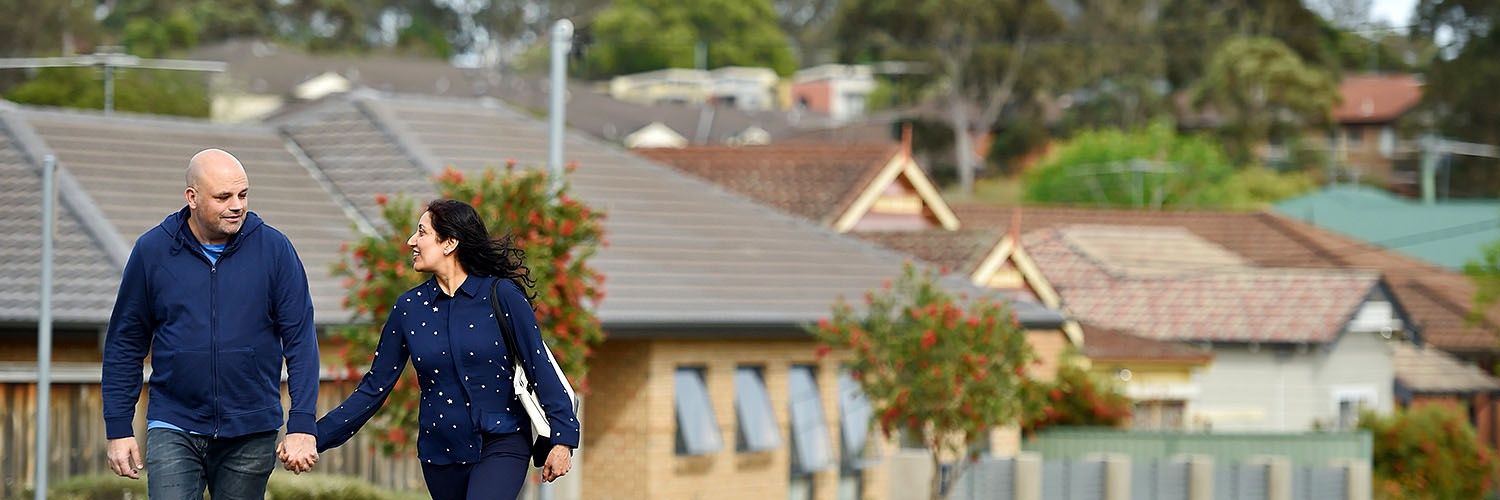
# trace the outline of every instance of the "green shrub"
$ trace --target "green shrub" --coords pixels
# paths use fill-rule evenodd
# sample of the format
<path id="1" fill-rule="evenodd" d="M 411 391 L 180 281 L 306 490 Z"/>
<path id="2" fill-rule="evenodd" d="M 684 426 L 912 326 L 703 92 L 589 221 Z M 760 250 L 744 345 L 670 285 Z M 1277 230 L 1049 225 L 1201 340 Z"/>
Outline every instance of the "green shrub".
<path id="1" fill-rule="evenodd" d="M 1373 439 L 1373 478 L 1376 498 L 1436 499 L 1483 498 L 1491 488 L 1488 481 L 1496 472 L 1494 452 L 1482 443 L 1459 407 L 1441 404 L 1429 404 L 1406 410 L 1399 409 L 1389 415 L 1362 412 L 1358 426 L 1371 432 Z"/>

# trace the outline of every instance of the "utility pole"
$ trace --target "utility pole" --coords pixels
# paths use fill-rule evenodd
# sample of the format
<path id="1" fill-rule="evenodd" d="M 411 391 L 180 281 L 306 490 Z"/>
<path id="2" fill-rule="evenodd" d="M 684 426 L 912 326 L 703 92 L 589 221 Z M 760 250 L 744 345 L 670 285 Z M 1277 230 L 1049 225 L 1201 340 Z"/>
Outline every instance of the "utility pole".
<path id="1" fill-rule="evenodd" d="M 567 76 L 567 58 L 570 53 L 574 27 L 568 19 L 557 20 L 551 29 L 550 54 L 549 136 L 548 161 L 548 172 L 553 184 L 552 188 L 554 192 L 560 188 L 563 171 L 563 148 L 565 127 Z"/>
<path id="2" fill-rule="evenodd" d="M 1421 191 L 1423 204 L 1430 205 L 1435 204 L 1436 192 L 1436 172 L 1442 159 L 1447 156 L 1454 155 L 1460 155 L 1500 159 L 1500 149 L 1493 145 L 1481 144 L 1449 140 L 1431 134 L 1423 136 L 1420 140 L 1421 155 L 1420 159 L 1421 181 Z"/>
<path id="3" fill-rule="evenodd" d="M 49 444 L 50 425 L 50 386 L 52 347 L 52 309 L 54 253 L 53 242 L 56 198 L 55 179 L 56 161 L 52 155 L 47 155 L 43 161 L 42 242 L 42 258 L 40 264 L 41 283 L 39 297 L 38 346 L 37 413 L 35 418 L 37 431 L 35 457 L 36 462 L 35 477 L 35 500 L 46 500 L 48 487 L 47 473 L 51 451 Z"/>
<path id="4" fill-rule="evenodd" d="M 104 74 L 104 114 L 112 114 L 114 106 L 114 68 L 134 68 L 168 70 L 210 72 L 222 72 L 227 70 L 227 62 L 167 59 L 149 59 L 127 54 L 121 53 L 117 47 L 101 47 L 100 52 L 74 56 L 30 58 L 0 58 L 0 69 L 25 69 L 55 67 L 101 67 Z"/>

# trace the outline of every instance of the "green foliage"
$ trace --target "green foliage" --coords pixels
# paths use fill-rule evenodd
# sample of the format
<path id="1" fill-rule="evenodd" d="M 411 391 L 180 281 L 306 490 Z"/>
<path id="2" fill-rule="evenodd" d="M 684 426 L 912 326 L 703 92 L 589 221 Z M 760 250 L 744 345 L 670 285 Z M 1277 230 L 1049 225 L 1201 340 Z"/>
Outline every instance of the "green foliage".
<path id="1" fill-rule="evenodd" d="M 1179 135 L 1169 123 L 1157 122 L 1147 127 L 1131 132 L 1109 129 L 1085 131 L 1058 145 L 1043 163 L 1027 173 L 1025 200 L 1035 202 L 1132 206 L 1151 208 L 1218 206 L 1213 188 L 1231 177 L 1234 169 L 1215 141 L 1208 137 Z"/>
<path id="2" fill-rule="evenodd" d="M 1244 161 L 1251 157 L 1252 148 L 1272 138 L 1283 138 L 1301 134 L 1306 127 L 1329 123 L 1331 110 L 1339 101 L 1338 84 L 1329 72 L 1307 64 L 1285 44 L 1273 38 L 1237 38 L 1224 43 L 1213 55 L 1202 78 L 1193 87 L 1194 102 L 1211 110 L 1223 119 L 1219 132 L 1237 159 Z"/>
<path id="3" fill-rule="evenodd" d="M 1210 201 L 1215 208 L 1243 209 L 1263 209 L 1273 202 L 1292 197 L 1314 190 L 1320 185 L 1318 179 L 1307 171 L 1296 171 L 1280 172 L 1263 166 L 1253 165 L 1236 171 L 1217 185 L 1208 187 L 1204 198 Z"/>
<path id="4" fill-rule="evenodd" d="M 142 57 L 162 57 L 172 50 L 180 48 L 192 48 L 197 44 L 200 27 L 190 14 L 184 10 L 176 10 L 163 21 L 141 17 L 133 18 L 127 22 L 123 32 L 122 41 L 127 52 Z"/>
<path id="5" fill-rule="evenodd" d="M 407 492 L 379 488 L 360 478 L 325 474 L 294 475 L 278 471 L 271 476 L 266 488 L 267 500 L 416 500 L 428 497 L 422 492 Z"/>
<path id="6" fill-rule="evenodd" d="M 1440 403 L 1432 403 L 1409 409 L 1398 409 L 1389 415 L 1378 415 L 1371 412 L 1361 412 L 1358 428 L 1371 431 L 1373 440 L 1373 474 L 1377 498 L 1431 499 L 1482 498 L 1490 491 L 1489 479 L 1496 473 L 1495 454 L 1479 438 L 1458 407 Z"/>
<path id="7" fill-rule="evenodd" d="M 511 160 L 503 173 L 489 168 L 481 177 L 469 178 L 451 168 L 434 181 L 443 198 L 468 202 L 478 213 L 494 237 L 514 236 L 517 247 L 523 250 L 531 276 L 536 282 L 536 297 L 531 301 L 544 339 L 572 383 L 582 392 L 587 392 L 587 355 L 605 336 L 589 304 L 596 304 L 604 298 L 603 275 L 586 264 L 602 243 L 602 214 L 572 198 L 567 180 L 554 195 L 545 169 L 515 169 Z M 382 194 L 376 200 L 382 207 L 382 215 L 392 228 L 387 234 L 367 236 L 343 247 L 344 259 L 333 267 L 333 275 L 345 277 L 344 307 L 355 310 L 355 325 L 341 328 L 333 334 L 343 341 L 336 354 L 353 379 L 372 359 L 384 323 L 397 296 L 428 278 L 412 269 L 407 241 L 423 209 L 404 195 L 391 200 Z M 377 429 L 383 453 L 410 450 L 417 435 L 406 431 L 417 426 L 419 390 L 413 369 L 404 371 L 382 410 L 369 425 Z"/>
<path id="8" fill-rule="evenodd" d="M 1471 325 L 1480 325 L 1485 319 L 1485 311 L 1500 303 L 1500 240 L 1485 243 L 1479 259 L 1466 262 L 1463 268 L 1463 273 L 1475 287 L 1472 298 L 1473 307 L 1467 315 L 1466 320 Z"/>
<path id="9" fill-rule="evenodd" d="M 145 70 L 115 69 L 114 107 L 116 111 L 200 117 L 207 117 L 211 111 L 203 74 Z M 44 68 L 32 79 L 12 89 L 4 98 L 19 103 L 92 109 L 103 109 L 104 89 L 101 70 L 94 68 Z"/>
<path id="10" fill-rule="evenodd" d="M 878 418 L 878 425 L 887 437 L 902 429 L 913 431 L 933 454 L 934 463 L 955 459 L 961 468 L 970 461 L 966 459 L 993 428 L 1017 423 L 1029 411 L 1021 396 L 1031 383 L 1025 369 L 1036 358 L 1015 315 L 1003 304 L 987 300 L 962 300 L 937 285 L 935 275 L 908 264 L 900 278 L 866 294 L 863 308 L 857 311 L 841 299 L 832 307 L 832 317 L 807 328 L 819 341 L 818 354 L 827 355 L 835 349 L 849 354 L 849 374 L 860 383 Z M 962 474 L 961 470 L 946 479 L 949 484 Z M 934 484 L 934 492 L 948 490 Z"/>
<path id="11" fill-rule="evenodd" d="M 599 13 L 588 27 L 594 42 L 587 53 L 587 65 L 595 76 L 607 76 L 670 68 L 689 68 L 694 66 L 696 45 L 701 42 L 707 49 L 707 68 L 735 65 L 768 67 L 783 75 L 790 75 L 797 68 L 797 61 L 788 46 L 788 37 L 777 24 L 777 16 L 770 0 L 705 0 L 690 2 L 667 0 L 620 0 Z"/>
<path id="12" fill-rule="evenodd" d="M 72 477 L 61 481 L 52 482 L 48 490 L 47 498 L 59 500 L 128 500 L 136 498 L 145 498 L 147 494 L 147 487 L 144 472 L 141 480 L 134 480 L 111 474 Z M 34 498 L 34 488 L 26 488 L 23 495 L 16 500 Z"/>
<path id="13" fill-rule="evenodd" d="M 1131 400 L 1122 394 L 1117 384 L 1108 378 L 1089 372 L 1075 355 L 1062 357 L 1055 379 L 1028 387 L 1027 401 L 1040 401 L 1040 414 L 1029 415 L 1022 423 L 1022 431 L 1029 435 L 1051 427 L 1062 426 L 1114 427 L 1119 425 L 1132 414 L 1133 406 Z"/>

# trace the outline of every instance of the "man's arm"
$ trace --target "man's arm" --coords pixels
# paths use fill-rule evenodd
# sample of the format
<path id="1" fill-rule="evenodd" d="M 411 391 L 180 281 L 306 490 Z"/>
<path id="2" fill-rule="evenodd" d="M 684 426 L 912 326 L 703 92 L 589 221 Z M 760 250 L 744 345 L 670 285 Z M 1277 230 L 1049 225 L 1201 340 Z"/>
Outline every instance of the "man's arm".
<path id="1" fill-rule="evenodd" d="M 294 465 L 303 470 L 309 470 L 317 460 L 316 443 L 316 402 L 318 387 L 319 357 L 313 310 L 305 269 L 288 240 L 281 255 L 277 260 L 273 308 L 274 319 L 280 336 L 288 374 L 288 390 L 291 402 L 286 425 L 287 438 L 284 444 L 289 468 Z"/>
<path id="2" fill-rule="evenodd" d="M 142 455 L 133 436 L 133 419 L 141 390 L 143 361 L 150 348 L 154 327 L 151 315 L 151 293 L 140 246 L 141 237 L 127 262 L 107 330 L 103 356 L 101 387 L 106 436 L 109 441 L 107 456 L 111 469 L 117 474 L 134 479 L 138 477 L 136 471 L 143 468 Z"/>

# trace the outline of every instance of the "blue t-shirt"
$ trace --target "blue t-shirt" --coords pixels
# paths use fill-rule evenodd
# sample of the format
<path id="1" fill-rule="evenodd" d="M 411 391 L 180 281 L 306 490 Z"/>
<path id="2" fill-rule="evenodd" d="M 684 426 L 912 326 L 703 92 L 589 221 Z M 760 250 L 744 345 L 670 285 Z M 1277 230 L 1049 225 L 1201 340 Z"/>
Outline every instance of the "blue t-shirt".
<path id="1" fill-rule="evenodd" d="M 209 260 L 214 266 L 222 254 L 227 244 L 207 244 L 198 242 L 204 254 Z M 147 429 L 160 428 L 164 428 L 188 433 L 198 435 L 204 435 L 199 433 L 188 431 L 180 427 L 165 421 L 157 420 L 148 420 L 147 425 Z"/>
<path id="2" fill-rule="evenodd" d="M 209 260 L 215 266 L 228 243 L 214 244 L 207 244 L 199 242 L 200 246 L 204 254 Z"/>

